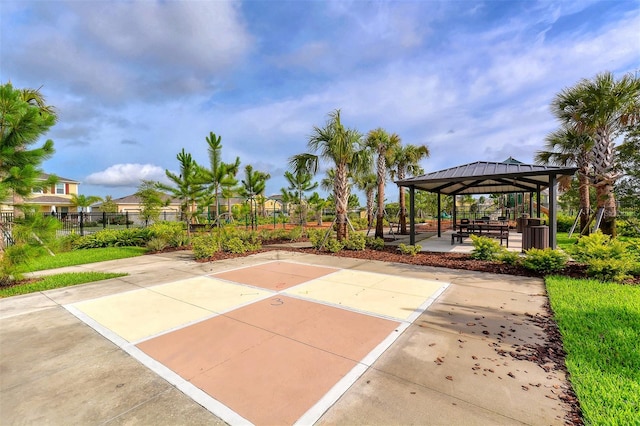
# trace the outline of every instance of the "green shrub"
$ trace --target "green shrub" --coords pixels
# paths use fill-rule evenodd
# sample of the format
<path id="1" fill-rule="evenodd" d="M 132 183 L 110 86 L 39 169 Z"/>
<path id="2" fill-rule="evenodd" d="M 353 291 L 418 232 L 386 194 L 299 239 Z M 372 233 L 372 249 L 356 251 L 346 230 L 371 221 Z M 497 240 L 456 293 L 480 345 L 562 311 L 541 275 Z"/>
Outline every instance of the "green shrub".
<path id="1" fill-rule="evenodd" d="M 293 242 L 300 240 L 304 235 L 304 230 L 303 228 L 298 226 L 299 227 L 295 227 L 289 231 L 288 232 L 288 239 Z"/>
<path id="2" fill-rule="evenodd" d="M 379 238 L 367 237 L 366 242 L 367 246 L 374 250 L 383 250 L 385 246 L 385 242 L 383 238 Z"/>
<path id="3" fill-rule="evenodd" d="M 364 230 L 368 229 L 368 222 L 366 218 L 353 218 L 355 219 L 350 219 L 350 221 L 352 225 L 355 230 Z"/>
<path id="4" fill-rule="evenodd" d="M 630 259 L 627 258 L 623 259 L 592 259 L 588 262 L 587 273 L 588 276 L 603 281 L 616 281 L 620 282 L 630 277 L 629 273 L 635 269 Z"/>
<path id="5" fill-rule="evenodd" d="M 83 237 L 73 232 L 61 238 L 60 243 L 60 250 L 64 252 L 74 249 L 82 238 Z"/>
<path id="6" fill-rule="evenodd" d="M 326 230 L 318 229 L 308 229 L 307 232 L 308 238 L 313 248 L 318 249 L 320 249 L 320 246 L 327 232 Z"/>
<path id="7" fill-rule="evenodd" d="M 474 248 L 471 253 L 471 258 L 478 260 L 497 260 L 501 254 L 506 250 L 501 246 L 500 246 L 499 242 L 491 238 L 482 236 L 471 235 L 472 245 L 473 243 Z"/>
<path id="8" fill-rule="evenodd" d="M 569 252 L 576 261 L 587 264 L 587 275 L 594 278 L 605 281 L 608 280 L 620 281 L 626 278 L 628 274 L 636 269 L 636 264 L 638 260 L 632 248 L 630 250 L 630 245 L 618 239 L 613 238 L 598 231 L 588 236 L 581 237 L 575 245 L 569 248 Z"/>
<path id="9" fill-rule="evenodd" d="M 336 253 L 342 250 L 344 246 L 344 244 L 340 241 L 334 238 L 328 238 L 324 245 L 325 250 L 326 250 L 332 253 Z"/>
<path id="10" fill-rule="evenodd" d="M 423 248 L 419 245 L 406 245 L 402 243 L 401 242 L 398 246 L 398 250 L 403 254 L 414 256 Z"/>
<path id="11" fill-rule="evenodd" d="M 640 218 L 636 217 L 630 217 L 625 220 L 616 221 L 617 232 L 619 236 L 633 237 L 640 238 Z"/>
<path id="12" fill-rule="evenodd" d="M 349 238 L 344 241 L 344 248 L 348 250 L 363 250 L 366 248 L 366 244 L 367 240 L 365 235 L 363 233 L 353 232 L 349 234 Z"/>
<path id="13" fill-rule="evenodd" d="M 99 248 L 108 247 L 134 247 L 132 246 L 142 247 L 146 246 L 147 241 L 151 240 L 152 234 L 147 228 L 131 228 L 121 230 L 105 229 L 92 234 L 86 235 L 74 240 L 72 244 L 73 249 Z"/>
<path id="14" fill-rule="evenodd" d="M 575 217 L 570 216 L 565 214 L 559 213 L 557 216 L 557 232 L 569 232 L 575 221 Z"/>
<path id="15" fill-rule="evenodd" d="M 503 252 L 498 255 L 498 260 L 499 260 L 504 263 L 510 265 L 517 265 L 521 263 L 521 258 L 519 254 L 519 253 L 511 251 L 505 250 Z"/>
<path id="16" fill-rule="evenodd" d="M 188 244 L 188 238 L 182 222 L 165 222 L 158 222 L 151 225 L 147 228 L 149 231 L 151 236 L 157 238 L 164 240 L 169 247 L 180 247 Z"/>
<path id="17" fill-rule="evenodd" d="M 523 266 L 528 269 L 541 273 L 545 275 L 560 271 L 565 268 L 568 258 L 568 256 L 560 250 L 554 250 L 550 248 L 541 249 L 531 248 L 525 252 L 526 254 L 522 262 Z"/>
<path id="18" fill-rule="evenodd" d="M 250 250 L 245 243 L 240 237 L 232 237 L 223 241 L 222 244 L 223 251 L 231 253 L 244 253 Z"/>
<path id="19" fill-rule="evenodd" d="M 245 253 L 245 252 L 258 250 L 263 246 L 260 238 L 260 234 L 254 231 L 230 230 L 223 229 L 217 233 L 220 238 L 222 250 L 227 252 L 236 253 Z"/>
<path id="20" fill-rule="evenodd" d="M 164 250 L 168 245 L 167 241 L 162 238 L 155 237 L 153 238 L 147 242 L 147 249 L 152 252 L 158 252 Z"/>
<path id="21" fill-rule="evenodd" d="M 193 238 L 192 243 L 192 250 L 196 259 L 208 259 L 216 253 L 222 250 L 220 239 L 218 234 L 212 234 L 210 235 L 199 235 Z"/>

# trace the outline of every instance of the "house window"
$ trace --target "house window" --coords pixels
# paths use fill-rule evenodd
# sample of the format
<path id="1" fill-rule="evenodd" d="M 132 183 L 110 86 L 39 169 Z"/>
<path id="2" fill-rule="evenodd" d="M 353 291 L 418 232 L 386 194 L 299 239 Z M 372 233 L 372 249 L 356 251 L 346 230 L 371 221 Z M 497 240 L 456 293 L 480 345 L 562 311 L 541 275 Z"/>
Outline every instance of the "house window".
<path id="1" fill-rule="evenodd" d="M 37 194 L 43 194 L 43 189 L 41 188 L 33 188 L 32 193 Z"/>
<path id="2" fill-rule="evenodd" d="M 55 188 L 56 190 L 55 194 L 65 194 L 65 184 L 63 183 L 57 183 Z"/>

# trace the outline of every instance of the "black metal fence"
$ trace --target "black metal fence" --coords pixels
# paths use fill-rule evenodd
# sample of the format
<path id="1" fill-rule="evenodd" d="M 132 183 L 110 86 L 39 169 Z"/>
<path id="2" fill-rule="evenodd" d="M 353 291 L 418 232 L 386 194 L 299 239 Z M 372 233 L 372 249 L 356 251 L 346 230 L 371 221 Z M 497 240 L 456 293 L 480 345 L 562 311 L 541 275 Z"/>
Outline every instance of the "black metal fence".
<path id="1" fill-rule="evenodd" d="M 61 223 L 61 227 L 58 231 L 58 235 L 66 235 L 74 233 L 81 235 L 93 233 L 105 229 L 125 229 L 133 227 L 145 227 L 155 222 L 146 220 L 144 216 L 136 212 L 111 213 L 101 212 L 82 212 L 80 213 L 46 213 L 45 216 L 55 217 Z M 162 212 L 157 221 L 180 221 L 181 217 L 180 212 Z M 14 220 L 14 213 L 4 212 L 0 214 L 0 222 L 4 223 L 3 229 L 9 229 Z"/>

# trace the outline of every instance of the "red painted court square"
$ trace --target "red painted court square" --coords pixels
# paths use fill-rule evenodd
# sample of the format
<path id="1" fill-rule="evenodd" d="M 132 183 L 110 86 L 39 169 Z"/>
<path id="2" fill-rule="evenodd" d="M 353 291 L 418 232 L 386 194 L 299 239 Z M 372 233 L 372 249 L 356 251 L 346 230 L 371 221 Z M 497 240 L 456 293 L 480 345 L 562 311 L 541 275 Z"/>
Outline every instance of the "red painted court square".
<path id="1" fill-rule="evenodd" d="M 297 264 L 289 262 L 272 262 L 264 264 L 225 272 L 212 275 L 213 277 L 239 283 L 246 284 L 262 288 L 278 291 L 283 290 L 315 278 L 318 278 L 337 271 L 337 269 L 316 266 Z"/>
<path id="2" fill-rule="evenodd" d="M 400 324 L 397 322 L 284 296 L 278 295 L 233 311 L 138 344 L 140 349 L 243 417 L 255 424 L 292 424 L 308 410 Z"/>

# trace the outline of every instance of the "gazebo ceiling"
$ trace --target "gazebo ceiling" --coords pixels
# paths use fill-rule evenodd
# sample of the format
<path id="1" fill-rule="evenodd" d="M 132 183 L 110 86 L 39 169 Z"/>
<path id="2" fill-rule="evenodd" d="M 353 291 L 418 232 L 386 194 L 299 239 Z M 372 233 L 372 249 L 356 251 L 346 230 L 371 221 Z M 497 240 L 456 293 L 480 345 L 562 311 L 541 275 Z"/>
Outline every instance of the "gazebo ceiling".
<path id="1" fill-rule="evenodd" d="M 576 172 L 577 167 L 562 167 L 524 164 L 510 158 L 504 162 L 475 162 L 397 181 L 395 183 L 401 187 L 412 187 L 422 190 L 449 195 L 470 194 L 480 194 L 526 192 L 535 192 L 549 187 L 551 176 L 572 175 Z"/>

